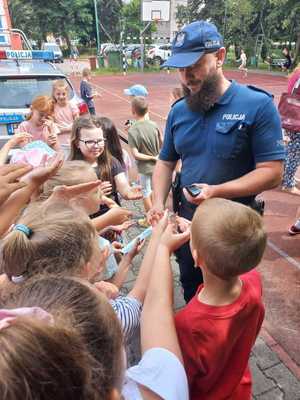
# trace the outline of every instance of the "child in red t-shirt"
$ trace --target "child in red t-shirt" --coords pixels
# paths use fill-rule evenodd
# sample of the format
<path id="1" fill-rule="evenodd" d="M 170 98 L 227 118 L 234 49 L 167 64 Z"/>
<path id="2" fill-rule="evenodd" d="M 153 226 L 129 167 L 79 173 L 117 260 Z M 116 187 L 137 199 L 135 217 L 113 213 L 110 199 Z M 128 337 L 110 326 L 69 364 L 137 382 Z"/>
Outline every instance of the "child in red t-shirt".
<path id="1" fill-rule="evenodd" d="M 251 400 L 251 376 L 248 364 L 250 353 L 261 327 L 264 316 L 264 307 L 262 303 L 262 289 L 259 274 L 253 270 L 261 260 L 266 244 L 266 235 L 264 231 L 261 217 L 249 207 L 228 200 L 215 198 L 204 201 L 198 208 L 192 220 L 191 233 L 191 249 L 195 264 L 202 269 L 204 282 L 199 288 L 195 296 L 175 317 L 176 327 L 186 370 L 188 376 L 191 400 Z"/>

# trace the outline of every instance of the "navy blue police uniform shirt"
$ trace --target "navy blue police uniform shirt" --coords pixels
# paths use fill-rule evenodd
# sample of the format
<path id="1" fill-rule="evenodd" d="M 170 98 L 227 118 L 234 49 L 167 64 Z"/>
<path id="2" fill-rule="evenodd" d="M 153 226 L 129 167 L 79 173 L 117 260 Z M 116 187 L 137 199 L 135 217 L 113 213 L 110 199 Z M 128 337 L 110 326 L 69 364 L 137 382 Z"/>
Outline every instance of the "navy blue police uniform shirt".
<path id="1" fill-rule="evenodd" d="M 180 100 L 172 107 L 167 120 L 163 146 L 161 150 L 159 158 L 164 161 L 176 161 L 181 159 L 182 165 L 180 186 L 184 187 L 193 183 L 203 183 L 215 185 L 236 179 L 254 170 L 257 163 L 275 160 L 285 160 L 285 155 L 280 118 L 273 101 L 272 95 L 258 88 L 242 85 L 233 81 L 228 89 L 213 107 L 207 113 L 192 112 L 184 99 Z M 250 204 L 254 196 L 245 198 L 235 199 L 246 204 Z"/>

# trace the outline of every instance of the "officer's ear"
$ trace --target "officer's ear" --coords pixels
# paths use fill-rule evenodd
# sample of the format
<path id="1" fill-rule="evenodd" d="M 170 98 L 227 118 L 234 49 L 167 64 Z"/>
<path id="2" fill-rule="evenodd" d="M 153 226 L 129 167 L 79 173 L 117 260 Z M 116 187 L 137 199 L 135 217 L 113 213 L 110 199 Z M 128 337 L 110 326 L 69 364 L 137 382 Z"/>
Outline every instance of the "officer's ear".
<path id="1" fill-rule="evenodd" d="M 225 60 L 226 54 L 226 49 L 223 47 L 222 47 L 215 53 L 216 55 L 216 64 L 217 68 L 221 68 L 223 65 Z"/>

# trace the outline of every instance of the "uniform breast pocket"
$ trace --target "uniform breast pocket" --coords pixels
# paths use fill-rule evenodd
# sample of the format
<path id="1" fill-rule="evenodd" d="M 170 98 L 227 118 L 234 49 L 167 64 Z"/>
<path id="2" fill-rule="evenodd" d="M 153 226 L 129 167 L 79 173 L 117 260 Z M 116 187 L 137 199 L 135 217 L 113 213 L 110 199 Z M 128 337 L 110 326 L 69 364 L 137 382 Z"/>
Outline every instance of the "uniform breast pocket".
<path id="1" fill-rule="evenodd" d="M 213 146 L 212 150 L 214 155 L 218 158 L 229 159 L 233 159 L 237 157 L 242 151 L 246 146 L 248 141 L 247 128 L 246 124 L 241 121 L 231 121 L 229 122 L 221 122 L 217 123 L 214 135 Z"/>

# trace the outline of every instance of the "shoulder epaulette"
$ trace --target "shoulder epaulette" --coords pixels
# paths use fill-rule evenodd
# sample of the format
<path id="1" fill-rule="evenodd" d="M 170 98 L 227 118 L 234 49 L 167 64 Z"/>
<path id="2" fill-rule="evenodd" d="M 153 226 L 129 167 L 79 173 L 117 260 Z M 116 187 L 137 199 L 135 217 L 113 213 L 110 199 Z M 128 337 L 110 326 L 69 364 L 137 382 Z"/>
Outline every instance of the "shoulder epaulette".
<path id="1" fill-rule="evenodd" d="M 171 108 L 176 104 L 183 99 L 184 99 L 184 96 L 180 98 L 175 101 L 171 106 Z"/>
<path id="2" fill-rule="evenodd" d="M 254 91 L 263 93 L 267 95 L 269 97 L 274 98 L 274 95 L 272 93 L 265 91 L 265 90 L 255 86 L 251 85 L 246 85 L 250 90 L 254 90 Z"/>

